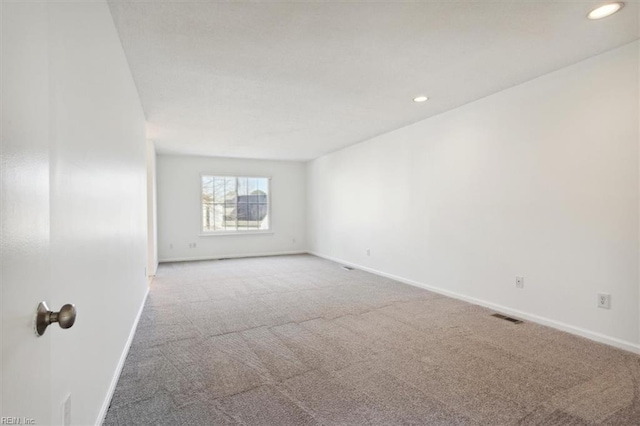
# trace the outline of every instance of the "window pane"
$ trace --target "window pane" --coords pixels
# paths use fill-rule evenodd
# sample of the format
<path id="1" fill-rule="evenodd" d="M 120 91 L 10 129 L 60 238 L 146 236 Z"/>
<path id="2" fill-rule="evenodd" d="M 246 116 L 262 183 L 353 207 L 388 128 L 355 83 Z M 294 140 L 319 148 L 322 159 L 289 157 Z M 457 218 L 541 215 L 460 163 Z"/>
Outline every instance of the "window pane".
<path id="1" fill-rule="evenodd" d="M 259 229 L 269 229 L 268 207 L 268 204 L 259 204 Z"/>
<path id="2" fill-rule="evenodd" d="M 214 211 L 213 204 L 203 204 L 203 209 L 202 218 L 203 222 L 202 225 L 203 231 L 211 231 L 215 228 L 213 227 L 214 219 Z"/>
<path id="3" fill-rule="evenodd" d="M 229 178 L 225 178 L 225 202 L 228 203 L 235 203 L 236 197 L 236 179 L 233 177 L 227 177 Z"/>
<path id="4" fill-rule="evenodd" d="M 237 226 L 237 214 L 235 201 L 233 204 L 229 203 L 225 204 L 225 230 L 235 231 Z"/>
<path id="5" fill-rule="evenodd" d="M 258 189 L 258 179 L 254 178 L 248 178 L 248 189 L 249 195 L 251 195 L 255 194 Z"/>
<path id="6" fill-rule="evenodd" d="M 258 220 L 262 221 L 263 220 L 265 219 L 268 213 L 268 205 L 264 203 L 258 205 Z"/>
<path id="7" fill-rule="evenodd" d="M 224 204 L 219 204 L 219 203 L 214 205 L 214 231 L 224 230 Z"/>
<path id="8" fill-rule="evenodd" d="M 202 215 L 202 230 L 206 232 L 213 230 L 213 182 L 214 178 L 211 176 L 201 176 L 201 193 Z"/>
<path id="9" fill-rule="evenodd" d="M 213 203 L 213 196 L 211 192 L 208 192 L 204 191 L 203 190 L 201 203 L 204 205 L 205 204 L 209 204 Z"/>
<path id="10" fill-rule="evenodd" d="M 241 197 L 238 202 L 246 202 L 246 196 L 249 194 L 248 189 L 248 178 L 244 178 L 240 177 L 242 178 L 238 178 L 238 196 Z"/>
<path id="11" fill-rule="evenodd" d="M 247 217 L 248 223 L 248 227 L 256 230 L 259 226 L 259 204 L 252 202 L 248 203 L 248 212 Z M 250 201 L 255 200 L 255 195 L 250 196 Z"/>
<path id="12" fill-rule="evenodd" d="M 268 184 L 269 180 L 265 178 L 261 178 L 259 179 L 258 180 L 258 189 L 261 193 L 266 194 L 268 194 Z"/>
<path id="13" fill-rule="evenodd" d="M 250 228 L 251 213 L 250 206 L 247 202 L 248 196 L 243 196 L 244 202 L 238 204 L 237 214 L 238 224 L 238 230 L 246 230 Z"/>
<path id="14" fill-rule="evenodd" d="M 202 202 L 205 203 L 212 203 L 213 201 L 213 178 L 208 176 L 203 176 L 202 179 L 202 198 L 203 198 Z"/>
<path id="15" fill-rule="evenodd" d="M 217 203 L 223 203 L 225 199 L 225 179 L 216 177 L 214 180 L 214 202 Z"/>

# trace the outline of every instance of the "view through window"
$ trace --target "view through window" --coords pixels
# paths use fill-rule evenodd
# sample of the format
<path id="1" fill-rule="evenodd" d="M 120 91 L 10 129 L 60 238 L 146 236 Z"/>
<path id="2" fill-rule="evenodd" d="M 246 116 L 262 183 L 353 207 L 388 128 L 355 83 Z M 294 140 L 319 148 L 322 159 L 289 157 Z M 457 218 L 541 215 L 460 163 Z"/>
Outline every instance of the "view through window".
<path id="1" fill-rule="evenodd" d="M 247 231 L 269 230 L 270 179 L 263 177 L 237 177 L 202 175 L 201 180 L 202 227 L 203 233 L 217 233 Z"/>

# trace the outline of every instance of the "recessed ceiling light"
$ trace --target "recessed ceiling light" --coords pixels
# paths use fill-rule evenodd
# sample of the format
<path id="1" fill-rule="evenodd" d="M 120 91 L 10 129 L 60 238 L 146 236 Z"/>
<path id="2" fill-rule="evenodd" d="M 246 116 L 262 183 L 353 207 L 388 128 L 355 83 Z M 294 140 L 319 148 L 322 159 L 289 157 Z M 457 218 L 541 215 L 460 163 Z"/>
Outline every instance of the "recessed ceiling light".
<path id="1" fill-rule="evenodd" d="M 614 2 L 598 7 L 594 9 L 587 15 L 588 19 L 595 20 L 604 18 L 609 16 L 619 11 L 624 6 L 624 2 Z"/>
<path id="2" fill-rule="evenodd" d="M 418 103 L 427 101 L 429 98 L 426 96 L 422 95 L 414 98 L 413 101 Z"/>

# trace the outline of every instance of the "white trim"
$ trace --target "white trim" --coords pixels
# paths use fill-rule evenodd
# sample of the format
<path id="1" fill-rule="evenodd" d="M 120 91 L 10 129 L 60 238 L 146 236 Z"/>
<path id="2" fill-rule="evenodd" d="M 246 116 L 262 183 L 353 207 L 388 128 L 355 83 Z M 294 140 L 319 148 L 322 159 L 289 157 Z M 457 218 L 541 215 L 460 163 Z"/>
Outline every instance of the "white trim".
<path id="1" fill-rule="evenodd" d="M 263 178 L 271 180 L 273 176 L 257 175 L 247 175 L 241 174 L 233 175 L 219 174 L 206 172 L 202 172 L 201 171 L 200 176 L 207 176 L 225 178 Z"/>
<path id="2" fill-rule="evenodd" d="M 150 288 L 147 286 L 146 292 L 133 324 L 127 341 L 119 360 L 113 377 L 102 406 L 100 410 L 95 424 L 99 426 L 103 424 L 120 376 L 137 328 L 140 319 L 149 293 Z"/>
<path id="3" fill-rule="evenodd" d="M 235 235 L 233 236 L 250 235 L 261 235 L 259 234 L 265 235 L 274 234 L 274 231 L 270 230 L 258 231 L 222 231 L 214 232 L 200 233 L 198 237 L 209 237 L 226 236 Z"/>
<path id="4" fill-rule="evenodd" d="M 640 344 L 627 341 L 588 330 L 551 319 L 506 307 L 501 305 L 461 294 L 402 277 L 380 271 L 330 256 L 310 251 L 309 254 L 339 263 L 382 276 L 407 284 L 418 287 L 457 299 L 465 301 L 504 313 L 513 316 L 566 332 L 598 342 L 631 352 L 640 354 Z"/>
<path id="5" fill-rule="evenodd" d="M 305 254 L 309 252 L 303 250 L 298 251 L 273 252 L 263 253 L 234 254 L 228 255 L 207 255 L 191 257 L 174 258 L 160 259 L 159 263 L 178 262 L 190 261 L 213 260 L 235 258 L 260 257 L 286 255 Z"/>

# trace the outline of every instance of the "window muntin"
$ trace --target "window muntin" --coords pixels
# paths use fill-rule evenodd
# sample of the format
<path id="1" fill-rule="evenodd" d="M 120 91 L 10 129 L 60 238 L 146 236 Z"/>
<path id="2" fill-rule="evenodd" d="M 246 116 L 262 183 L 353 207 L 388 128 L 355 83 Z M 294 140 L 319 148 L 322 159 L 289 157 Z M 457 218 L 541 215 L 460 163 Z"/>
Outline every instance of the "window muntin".
<path id="1" fill-rule="evenodd" d="M 237 177 L 206 175 L 201 175 L 201 197 L 202 215 L 201 232 L 206 233 L 225 233 L 266 231 L 270 229 L 270 179 L 265 177 Z"/>

